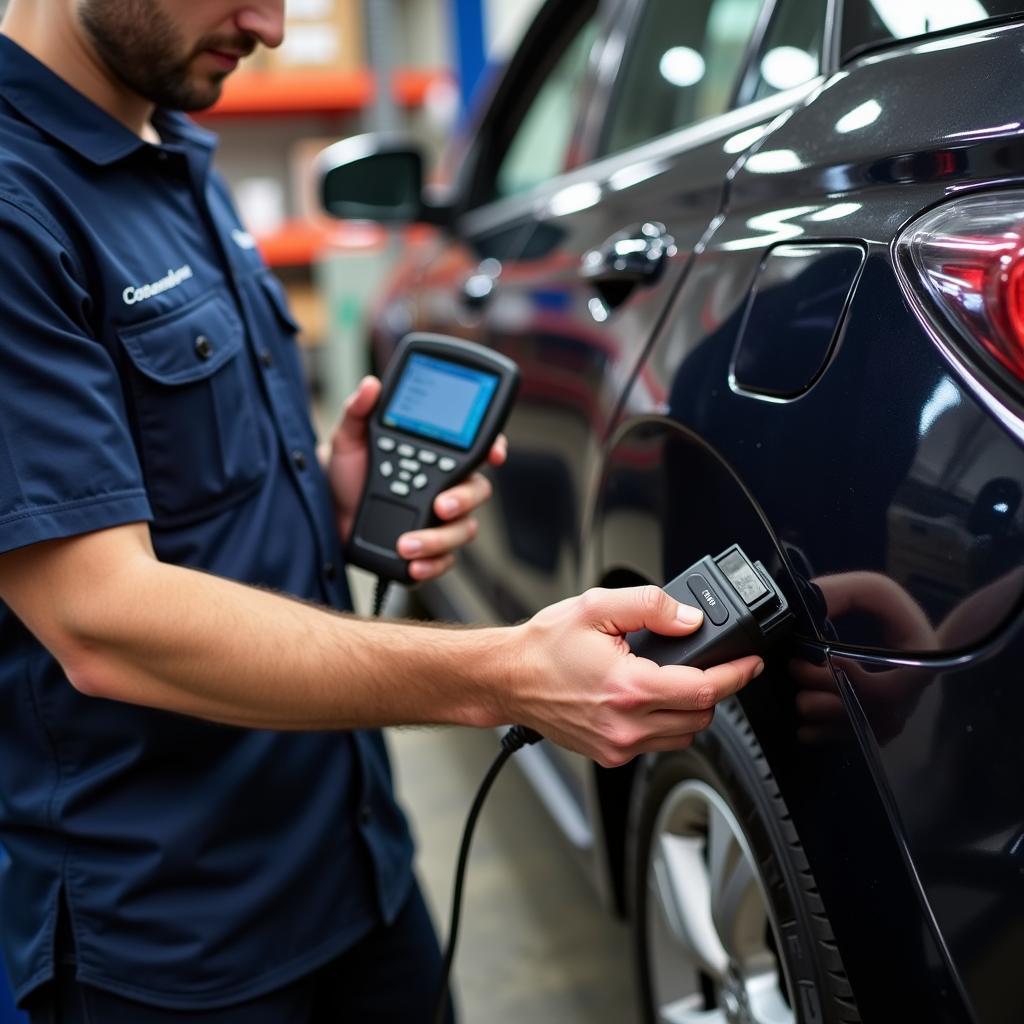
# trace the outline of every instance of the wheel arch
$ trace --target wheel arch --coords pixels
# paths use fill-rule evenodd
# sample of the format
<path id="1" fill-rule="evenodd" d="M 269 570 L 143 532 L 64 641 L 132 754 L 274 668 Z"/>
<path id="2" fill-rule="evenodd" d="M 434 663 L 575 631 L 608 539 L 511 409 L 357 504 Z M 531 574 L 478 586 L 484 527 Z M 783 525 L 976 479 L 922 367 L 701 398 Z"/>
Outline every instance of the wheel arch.
<path id="1" fill-rule="evenodd" d="M 794 689 L 783 660 L 794 652 L 782 652 L 739 700 L 790 809 L 851 979 L 879 992 L 879 941 L 865 934 L 864 916 L 874 914 L 877 921 L 895 913 L 906 923 L 881 940 L 893 942 L 892 954 L 882 971 L 892 970 L 891 984 L 911 984 L 923 992 L 935 984 L 934 963 L 942 961 L 934 937 L 918 925 L 922 895 L 901 854 L 902 837 L 887 815 L 870 770 L 871 751 L 865 751 L 853 723 L 860 709 L 847 706 L 848 732 L 838 752 L 813 750 L 797 741 L 794 717 Z M 609 588 L 668 581 L 701 557 L 738 542 L 750 556 L 764 563 L 785 593 L 797 615 L 804 653 L 826 649 L 816 633 L 789 541 L 774 531 L 757 501 L 723 457 L 698 435 L 666 417 L 645 417 L 625 422 L 610 441 L 585 532 L 587 579 Z M 625 913 L 627 831 L 637 770 L 636 762 L 618 769 L 593 768 L 599 850 L 608 876 L 604 882 L 620 915 Z"/>
<path id="2" fill-rule="evenodd" d="M 644 417 L 624 423 L 614 434 L 606 455 L 585 535 L 590 542 L 586 554 L 589 580 L 602 587 L 615 588 L 665 583 L 706 553 L 714 554 L 737 541 L 775 573 L 783 563 L 782 547 L 772 534 L 763 513 L 728 464 L 697 434 L 664 417 Z M 598 856 L 606 872 L 605 887 L 619 916 L 626 916 L 625 871 L 629 811 L 638 761 L 611 770 L 593 764 L 593 790 L 598 816 Z M 669 510 L 679 497 L 668 478 L 701 480 L 709 483 L 702 506 L 707 522 L 672 531 Z M 712 509 L 720 504 L 745 510 L 734 525 Z M 791 606 L 797 598 L 795 586 L 786 590 Z"/>

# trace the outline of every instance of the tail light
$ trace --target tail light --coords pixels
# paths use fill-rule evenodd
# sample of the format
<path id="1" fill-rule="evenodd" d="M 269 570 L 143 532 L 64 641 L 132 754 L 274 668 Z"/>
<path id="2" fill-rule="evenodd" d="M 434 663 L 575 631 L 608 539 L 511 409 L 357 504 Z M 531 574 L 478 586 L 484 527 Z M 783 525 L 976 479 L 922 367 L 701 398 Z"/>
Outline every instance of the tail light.
<path id="1" fill-rule="evenodd" d="M 976 366 L 1021 396 L 1024 379 L 1024 193 L 1010 192 L 966 197 L 941 206 L 912 223 L 897 240 L 896 253 L 902 274 L 914 298 L 941 335 Z"/>

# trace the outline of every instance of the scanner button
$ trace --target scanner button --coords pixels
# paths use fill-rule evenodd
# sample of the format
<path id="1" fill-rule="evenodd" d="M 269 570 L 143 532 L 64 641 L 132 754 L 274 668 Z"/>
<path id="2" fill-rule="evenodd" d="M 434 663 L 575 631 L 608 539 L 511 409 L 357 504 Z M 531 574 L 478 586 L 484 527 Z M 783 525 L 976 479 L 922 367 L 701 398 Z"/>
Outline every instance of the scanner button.
<path id="1" fill-rule="evenodd" d="M 396 442 L 393 438 L 386 436 L 380 436 L 377 441 L 377 446 L 379 450 L 386 452 L 390 452 L 394 450 L 396 446 Z"/>
<path id="2" fill-rule="evenodd" d="M 406 496 L 410 493 L 410 489 L 408 483 L 401 481 L 395 481 L 391 483 L 390 488 L 391 492 L 400 496 Z"/>
<path id="3" fill-rule="evenodd" d="M 389 461 L 385 461 L 381 463 L 379 470 L 382 476 L 388 478 L 392 476 L 394 472 L 394 465 Z"/>
<path id="4" fill-rule="evenodd" d="M 426 474 L 420 473 L 412 479 L 412 484 L 415 489 L 420 490 L 426 486 L 428 482 L 428 478 Z"/>
<path id="5" fill-rule="evenodd" d="M 416 474 L 421 468 L 419 463 L 413 459 L 402 459 L 399 464 L 402 469 Z"/>
<path id="6" fill-rule="evenodd" d="M 453 458 L 445 456 L 441 458 L 438 463 L 439 469 L 443 472 L 450 472 L 455 468 L 456 462 Z"/>
<path id="7" fill-rule="evenodd" d="M 415 450 L 413 446 L 408 444 L 400 444 L 397 450 L 400 457 L 410 458 L 415 454 Z"/>
<path id="8" fill-rule="evenodd" d="M 722 625 L 728 620 L 729 614 L 728 609 L 723 600 L 703 575 L 694 572 L 687 577 L 687 586 L 697 600 L 697 605 L 714 625 Z"/>
<path id="9" fill-rule="evenodd" d="M 418 460 L 425 465 L 432 465 L 436 463 L 438 457 L 436 453 L 427 449 L 420 449 L 417 455 Z"/>

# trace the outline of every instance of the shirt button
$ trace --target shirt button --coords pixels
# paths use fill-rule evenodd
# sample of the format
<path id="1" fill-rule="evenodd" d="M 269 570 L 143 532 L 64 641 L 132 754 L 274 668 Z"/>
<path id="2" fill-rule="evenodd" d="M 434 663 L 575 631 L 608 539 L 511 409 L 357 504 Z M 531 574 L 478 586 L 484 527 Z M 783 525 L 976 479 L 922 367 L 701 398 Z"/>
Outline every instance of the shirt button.
<path id="1" fill-rule="evenodd" d="M 364 805 L 360 808 L 359 815 L 360 823 L 367 827 L 373 820 L 373 813 L 371 807 L 368 805 Z"/>
<path id="2" fill-rule="evenodd" d="M 194 345 L 196 353 L 201 359 L 206 360 L 212 356 L 213 352 L 213 346 L 211 341 L 204 335 L 200 334 L 195 338 Z"/>
<path id="3" fill-rule="evenodd" d="M 270 368 L 273 362 L 272 355 L 268 349 L 262 349 L 259 355 L 261 364 L 266 368 Z"/>
<path id="4" fill-rule="evenodd" d="M 332 581 L 337 577 L 337 570 L 335 564 L 331 561 L 326 561 L 322 568 L 323 574 L 327 580 Z"/>
<path id="5" fill-rule="evenodd" d="M 305 469 L 307 462 L 305 454 L 299 450 L 292 451 L 291 457 L 293 464 L 297 469 L 301 470 Z"/>

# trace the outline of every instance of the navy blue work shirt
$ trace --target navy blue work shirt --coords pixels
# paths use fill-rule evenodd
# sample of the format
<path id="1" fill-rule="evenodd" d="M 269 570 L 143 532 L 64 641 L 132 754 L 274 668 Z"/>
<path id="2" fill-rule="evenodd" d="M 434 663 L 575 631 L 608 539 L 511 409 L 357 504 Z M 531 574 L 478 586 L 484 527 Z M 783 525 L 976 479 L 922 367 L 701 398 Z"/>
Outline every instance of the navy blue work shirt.
<path id="1" fill-rule="evenodd" d="M 214 139 L 180 114 L 159 111 L 154 120 L 163 144 L 144 143 L 8 39 L 0 37 L 0 550 L 146 520 L 159 558 L 345 609 L 349 604 L 329 489 L 317 463 L 292 322 L 281 291 L 245 232 L 211 163 Z M 78 694 L 53 658 L 5 606 L 0 608 L 0 934 L 18 999 L 51 977 L 58 906 L 66 904 L 80 980 L 159 1007 L 182 1008 L 225 1006 L 274 989 L 320 966 L 400 909 L 410 891 L 412 846 L 405 820 L 393 800 L 384 743 L 377 733 L 284 733 L 238 729 Z"/>

